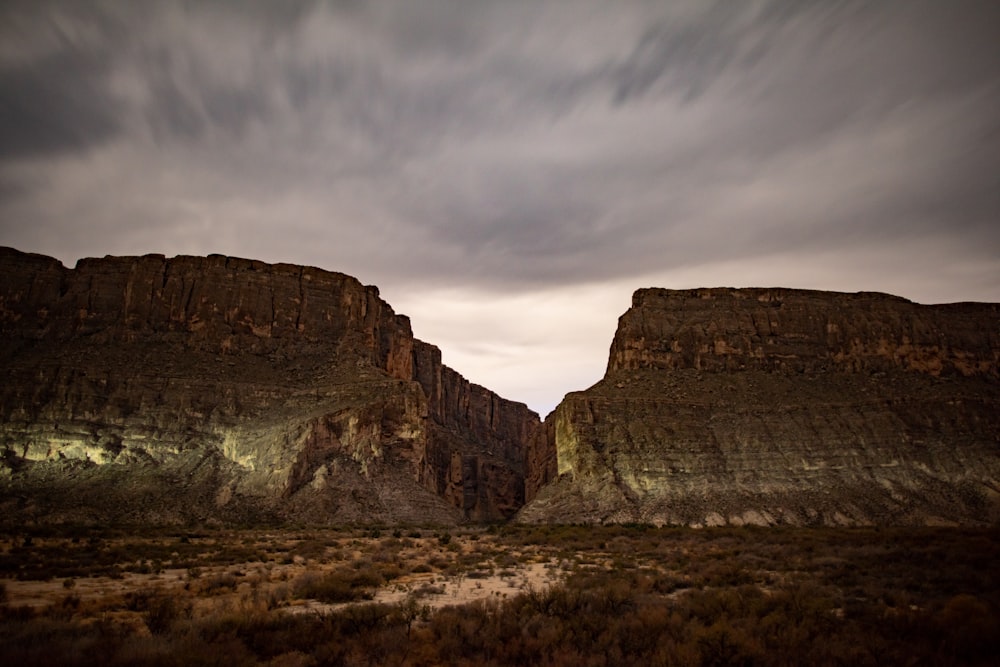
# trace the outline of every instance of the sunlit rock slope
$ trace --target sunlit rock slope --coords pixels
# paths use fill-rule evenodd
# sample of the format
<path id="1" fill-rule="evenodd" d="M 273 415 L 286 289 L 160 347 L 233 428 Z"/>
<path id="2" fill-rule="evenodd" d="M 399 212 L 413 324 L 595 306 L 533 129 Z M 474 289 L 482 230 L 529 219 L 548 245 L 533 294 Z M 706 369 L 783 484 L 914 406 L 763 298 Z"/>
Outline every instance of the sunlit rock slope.
<path id="1" fill-rule="evenodd" d="M 605 377 L 588 390 L 569 394 L 545 423 L 558 458 L 558 480 L 548 486 L 518 515 L 521 521 L 643 522 L 696 525 L 741 524 L 899 524 L 996 522 L 1000 515 L 1000 308 L 997 304 L 918 305 L 896 297 L 871 293 L 848 294 L 784 289 L 706 289 L 683 291 L 645 289 L 635 292 L 632 307 L 620 318 Z"/>

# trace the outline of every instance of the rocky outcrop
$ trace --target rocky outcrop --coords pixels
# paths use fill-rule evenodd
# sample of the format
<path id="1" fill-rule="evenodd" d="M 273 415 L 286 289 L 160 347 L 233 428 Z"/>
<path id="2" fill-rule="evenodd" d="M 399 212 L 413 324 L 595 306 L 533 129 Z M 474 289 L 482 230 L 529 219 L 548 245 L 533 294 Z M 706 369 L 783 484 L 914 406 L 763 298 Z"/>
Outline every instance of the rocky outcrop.
<path id="1" fill-rule="evenodd" d="M 510 516 L 538 490 L 538 478 L 526 472 L 542 429 L 534 412 L 470 383 L 442 363 L 438 348 L 413 338 L 408 320 L 379 298 L 378 290 L 345 275 L 312 268 L 217 256 L 167 258 L 156 255 L 81 260 L 73 270 L 48 257 L 1 249 L 0 366 L 8 380 L 0 391 L 0 446 L 4 453 L 0 493 L 9 515 L 31 520 L 200 520 L 407 521 L 497 520 Z"/>
<path id="2" fill-rule="evenodd" d="M 569 394 L 547 421 L 560 476 L 518 515 L 522 521 L 634 521 L 674 524 L 900 524 L 996 522 L 1000 517 L 1000 310 L 997 304 L 920 305 L 882 294 L 847 294 L 781 289 L 711 289 L 680 291 L 648 289 L 635 292 L 632 308 L 620 318 L 604 380 L 588 390 Z"/>
<path id="3" fill-rule="evenodd" d="M 897 297 L 874 293 L 851 294 L 787 289 L 736 289 L 717 288 L 679 291 L 645 288 L 634 293 L 632 308 L 622 316 L 610 352 L 608 372 L 641 369 L 679 370 L 690 369 L 707 372 L 757 370 L 791 373 L 915 371 L 933 375 L 1000 376 L 1000 330 L 997 326 L 1000 305 L 963 303 L 934 306 L 919 305 Z"/>

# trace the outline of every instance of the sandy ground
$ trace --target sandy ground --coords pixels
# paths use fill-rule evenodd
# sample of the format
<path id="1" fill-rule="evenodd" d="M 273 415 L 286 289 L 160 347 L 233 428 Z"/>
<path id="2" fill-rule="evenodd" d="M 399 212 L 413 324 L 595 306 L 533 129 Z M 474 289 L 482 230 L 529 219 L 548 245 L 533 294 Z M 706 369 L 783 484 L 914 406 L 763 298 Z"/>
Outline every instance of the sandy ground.
<path id="1" fill-rule="evenodd" d="M 509 570 L 502 574 L 493 574 L 481 578 L 459 577 L 432 577 L 417 579 L 415 575 L 400 580 L 393 586 L 380 590 L 374 599 L 379 602 L 393 603 L 402 601 L 412 594 L 420 597 L 425 603 L 435 608 L 451 604 L 461 604 L 492 597 L 505 598 L 530 589 L 540 590 L 563 578 L 563 572 L 551 563 L 532 563 L 525 566 Z"/>
<path id="2" fill-rule="evenodd" d="M 101 577 L 74 578 L 68 586 L 63 580 L 27 581 L 0 579 L 6 588 L 8 606 L 40 609 L 62 605 L 68 597 L 79 599 L 75 604 L 83 613 L 87 608 L 96 609 L 120 608 L 128 594 L 157 591 L 191 599 L 196 611 L 209 611 L 274 596 L 283 599 L 278 609 L 293 613 L 323 613 L 366 601 L 331 605 L 307 599 L 295 599 L 288 594 L 296 579 L 307 572 L 322 572 L 341 563 L 308 563 L 298 558 L 293 563 L 242 563 L 203 568 L 196 579 L 187 569 L 168 569 L 156 574 L 127 573 L 119 578 Z M 500 569 L 478 570 L 452 575 L 440 573 L 411 573 L 391 581 L 376 590 L 372 602 L 390 604 L 403 602 L 410 598 L 431 608 L 463 604 L 477 600 L 493 599 L 502 600 L 527 590 L 540 590 L 562 579 L 566 572 L 556 561 L 527 562 Z M 237 585 L 221 590 L 205 590 L 211 580 L 238 572 Z"/>
<path id="3" fill-rule="evenodd" d="M 551 563 L 532 563 L 525 566 L 507 569 L 501 574 L 470 577 L 466 575 L 449 577 L 427 573 L 403 577 L 379 589 L 371 602 L 388 604 L 401 603 L 412 597 L 420 604 L 435 609 L 451 605 L 460 605 L 474 601 L 494 598 L 501 600 L 528 590 L 541 590 L 561 580 L 565 573 L 557 566 Z M 287 607 L 287 611 L 294 613 L 333 611 L 357 603 L 325 604 L 310 600 L 300 600 Z"/>

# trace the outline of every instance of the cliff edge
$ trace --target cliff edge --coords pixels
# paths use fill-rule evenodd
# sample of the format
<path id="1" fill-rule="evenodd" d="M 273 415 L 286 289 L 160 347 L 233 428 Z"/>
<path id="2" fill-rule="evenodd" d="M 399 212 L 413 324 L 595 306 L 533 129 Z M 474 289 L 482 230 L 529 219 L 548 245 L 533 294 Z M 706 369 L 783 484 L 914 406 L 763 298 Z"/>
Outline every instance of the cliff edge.
<path id="1" fill-rule="evenodd" d="M 715 289 L 689 290 L 640 289 L 634 294 L 632 307 L 620 318 L 604 379 L 586 391 L 570 393 L 547 420 L 560 476 L 518 515 L 525 522 L 642 522 L 689 525 L 753 524 L 766 525 L 947 524 L 994 523 L 1000 519 L 1000 305 L 973 303 L 926 306 L 879 293 L 850 294 L 786 289 Z"/>
<path id="2" fill-rule="evenodd" d="M 345 275 L 314 268 L 219 256 L 166 258 L 159 255 L 81 260 L 73 270 L 48 257 L 0 248 L 0 365 L 6 381 L 0 391 L 0 501 L 14 521 L 175 521 L 451 522 L 507 519 L 532 497 L 543 481 L 525 471 L 544 443 L 538 416 L 522 404 L 503 399 L 442 364 L 439 349 L 412 337 L 409 320 L 380 299 L 378 290 Z"/>

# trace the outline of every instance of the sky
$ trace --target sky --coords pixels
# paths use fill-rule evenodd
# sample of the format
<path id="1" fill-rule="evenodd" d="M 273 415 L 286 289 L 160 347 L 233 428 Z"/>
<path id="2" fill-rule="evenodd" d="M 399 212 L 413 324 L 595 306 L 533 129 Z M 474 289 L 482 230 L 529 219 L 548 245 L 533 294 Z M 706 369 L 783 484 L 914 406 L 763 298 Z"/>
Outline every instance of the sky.
<path id="1" fill-rule="evenodd" d="M 771 286 L 891 293 L 924 303 L 1000 300 L 1000 4 L 992 0 L 750 0 L 564 1 L 478 0 L 125 2 L 6 0 L 0 4 L 0 244 L 54 256 L 70 267 L 82 256 L 213 253 L 322 267 L 374 284 L 396 311 L 410 316 L 415 336 L 441 347 L 444 362 L 474 381 L 546 415 L 567 392 L 586 388 L 602 377 L 618 317 L 629 307 L 633 290 L 644 287 Z"/>

